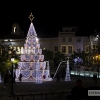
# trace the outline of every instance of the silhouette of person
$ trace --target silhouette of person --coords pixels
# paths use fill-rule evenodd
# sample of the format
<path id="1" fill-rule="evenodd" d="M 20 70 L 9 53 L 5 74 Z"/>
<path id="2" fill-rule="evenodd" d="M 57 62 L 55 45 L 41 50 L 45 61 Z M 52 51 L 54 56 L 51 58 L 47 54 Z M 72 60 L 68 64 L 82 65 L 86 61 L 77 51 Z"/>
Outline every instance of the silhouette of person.
<path id="1" fill-rule="evenodd" d="M 60 81 L 60 74 L 58 72 L 56 78 L 57 78 L 56 82 Z"/>
<path id="2" fill-rule="evenodd" d="M 82 80 L 78 79 L 76 82 L 76 86 L 71 90 L 71 96 L 70 100 L 76 99 L 77 100 L 82 100 L 86 98 L 86 92 L 87 94 L 86 90 L 82 85 Z"/>
<path id="3" fill-rule="evenodd" d="M 19 81 L 22 81 L 22 74 L 20 72 Z"/>
<path id="4" fill-rule="evenodd" d="M 97 82 L 97 74 L 94 74 L 93 77 L 94 82 L 95 81 L 96 84 Z"/>

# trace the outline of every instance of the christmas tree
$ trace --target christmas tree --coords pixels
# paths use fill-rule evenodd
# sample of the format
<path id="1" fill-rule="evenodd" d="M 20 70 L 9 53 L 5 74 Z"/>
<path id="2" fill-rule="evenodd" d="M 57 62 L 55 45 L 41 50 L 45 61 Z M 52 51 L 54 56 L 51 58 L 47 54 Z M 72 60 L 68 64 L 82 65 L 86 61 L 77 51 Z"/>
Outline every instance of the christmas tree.
<path id="1" fill-rule="evenodd" d="M 18 69 L 16 69 L 16 79 L 17 81 L 20 76 L 21 73 L 22 77 L 22 81 L 31 81 L 39 83 L 41 83 L 43 81 L 52 79 L 50 77 L 49 65 L 49 61 L 44 61 L 44 55 L 42 53 L 42 49 L 40 48 L 39 39 L 38 40 L 37 36 L 33 23 L 32 24 L 33 17 L 32 12 L 31 15 L 32 18 L 29 19 L 31 19 L 31 23 L 29 29 L 25 42 L 23 52 L 23 54 L 21 54 L 20 59 L 21 60 L 18 64 Z"/>

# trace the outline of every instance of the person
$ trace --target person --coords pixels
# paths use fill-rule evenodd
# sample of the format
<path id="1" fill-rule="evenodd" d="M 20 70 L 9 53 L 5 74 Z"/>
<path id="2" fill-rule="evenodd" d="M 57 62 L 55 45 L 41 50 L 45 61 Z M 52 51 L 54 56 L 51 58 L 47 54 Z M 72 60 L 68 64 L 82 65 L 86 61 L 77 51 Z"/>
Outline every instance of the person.
<path id="1" fill-rule="evenodd" d="M 43 75 L 43 79 L 45 79 L 45 75 Z"/>
<path id="2" fill-rule="evenodd" d="M 96 84 L 97 82 L 97 74 L 94 74 L 93 77 L 94 82 L 95 81 Z"/>
<path id="3" fill-rule="evenodd" d="M 97 74 L 95 74 L 95 81 L 97 84 Z"/>
<path id="4" fill-rule="evenodd" d="M 56 78 L 57 78 L 56 82 L 60 81 L 60 73 L 57 73 Z"/>
<path id="5" fill-rule="evenodd" d="M 21 83 L 22 79 L 22 74 L 20 72 L 19 80 Z"/>
<path id="6" fill-rule="evenodd" d="M 85 100 L 86 98 L 86 92 L 87 94 L 86 90 L 82 85 L 82 80 L 78 79 L 76 82 L 76 86 L 71 90 L 71 92 L 70 96 L 67 96 L 67 100 L 75 100 L 73 99 L 78 100 Z"/>
<path id="7" fill-rule="evenodd" d="M 51 77 L 53 80 L 54 75 L 52 72 Z"/>

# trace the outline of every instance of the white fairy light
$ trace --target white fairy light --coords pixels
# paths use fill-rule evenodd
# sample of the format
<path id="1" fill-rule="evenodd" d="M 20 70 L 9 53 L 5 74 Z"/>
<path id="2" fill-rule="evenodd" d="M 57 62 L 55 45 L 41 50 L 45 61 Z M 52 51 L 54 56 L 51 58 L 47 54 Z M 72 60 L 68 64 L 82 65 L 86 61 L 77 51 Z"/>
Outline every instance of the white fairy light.
<path id="1" fill-rule="evenodd" d="M 37 37 L 36 36 L 36 41 L 38 44 L 38 40 L 39 41 Z"/>

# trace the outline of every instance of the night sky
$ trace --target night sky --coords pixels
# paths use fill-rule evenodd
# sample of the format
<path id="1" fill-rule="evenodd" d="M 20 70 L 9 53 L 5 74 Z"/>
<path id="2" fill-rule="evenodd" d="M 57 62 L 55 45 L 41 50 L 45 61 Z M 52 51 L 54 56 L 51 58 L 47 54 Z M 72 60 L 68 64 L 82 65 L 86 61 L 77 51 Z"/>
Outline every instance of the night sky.
<path id="1" fill-rule="evenodd" d="M 57 35 L 58 31 L 64 26 L 77 26 L 78 28 L 78 33 L 77 31 L 76 35 L 88 35 L 93 34 L 95 29 L 97 29 L 98 32 L 100 32 L 100 17 L 99 12 L 100 14 L 100 9 L 97 3 L 91 2 L 87 3 L 83 2 L 69 2 L 61 0 L 57 1 L 58 2 L 54 2 L 47 0 L 32 0 L 32 2 L 23 2 L 25 3 L 18 2 L 18 3 L 14 1 L 13 3 L 9 3 L 10 5 L 1 4 L 4 6 L 0 8 L 1 14 L 0 22 L 1 30 L 1 34 L 10 34 L 11 32 L 13 22 L 14 23 L 18 23 L 20 26 L 22 31 L 24 31 L 26 35 L 30 25 L 30 21 L 28 17 L 32 11 L 34 17 L 35 17 L 33 21 L 34 26 L 38 35 L 48 35 L 52 34 Z"/>

